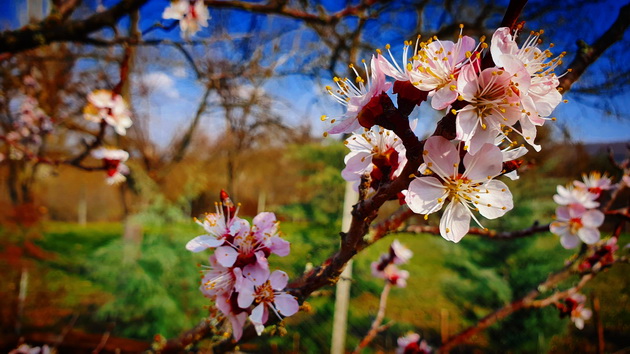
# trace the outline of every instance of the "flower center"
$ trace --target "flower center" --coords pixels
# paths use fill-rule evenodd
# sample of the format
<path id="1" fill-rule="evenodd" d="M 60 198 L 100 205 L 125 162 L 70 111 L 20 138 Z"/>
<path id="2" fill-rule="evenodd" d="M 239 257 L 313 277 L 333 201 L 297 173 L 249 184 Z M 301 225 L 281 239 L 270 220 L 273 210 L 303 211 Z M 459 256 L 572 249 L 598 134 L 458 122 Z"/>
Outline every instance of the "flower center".
<path id="1" fill-rule="evenodd" d="M 266 281 L 265 283 L 257 288 L 256 291 L 255 299 L 256 303 L 269 303 L 273 302 L 275 298 L 274 293 L 274 291 L 269 281 Z"/>
<path id="2" fill-rule="evenodd" d="M 454 202 L 458 202 L 460 199 L 469 200 L 471 199 L 468 195 L 474 191 L 473 186 L 468 178 L 462 176 L 462 174 L 458 174 L 454 179 L 449 179 L 445 181 L 446 183 L 445 185 L 448 191 L 448 198 Z"/>
<path id="3" fill-rule="evenodd" d="M 571 234 L 577 234 L 577 233 L 583 226 L 581 219 L 582 218 L 571 218 L 569 221 L 569 225 Z"/>

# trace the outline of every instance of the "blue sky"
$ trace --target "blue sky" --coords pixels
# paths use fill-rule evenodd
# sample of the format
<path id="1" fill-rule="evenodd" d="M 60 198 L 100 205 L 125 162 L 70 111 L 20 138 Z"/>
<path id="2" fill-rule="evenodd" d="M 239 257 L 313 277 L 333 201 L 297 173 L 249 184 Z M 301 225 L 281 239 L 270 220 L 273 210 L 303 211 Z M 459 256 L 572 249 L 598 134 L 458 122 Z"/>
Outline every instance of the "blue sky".
<path id="1" fill-rule="evenodd" d="M 149 101 L 138 100 L 135 107 L 152 116 L 151 134 L 155 140 L 167 143 L 174 130 L 181 129 L 182 124 L 193 116 L 202 93 L 202 86 L 195 80 L 193 71 L 182 61 L 182 65 L 173 66 L 153 65 L 149 59 L 143 67 L 144 73 L 136 80 L 144 80 L 149 85 L 153 84 Z M 312 125 L 314 134 L 321 134 L 324 125 L 318 120 L 322 114 L 333 115 L 342 113 L 341 107 L 324 94 L 323 86 L 331 82 L 326 76 L 315 83 L 309 78 L 295 75 L 270 81 L 264 88 L 278 99 L 277 112 L 285 116 L 289 124 L 298 124 L 306 120 Z M 630 141 L 630 119 L 617 119 L 608 117 L 600 110 L 593 107 L 593 101 L 606 99 L 595 96 L 583 98 L 570 93 L 566 95 L 570 102 L 559 106 L 554 113 L 559 120 L 548 124 L 569 125 L 575 140 L 588 142 Z M 572 59 L 570 52 L 575 50 L 575 38 L 591 41 L 609 26 L 613 18 L 612 14 L 623 4 L 613 1 L 588 8 L 591 24 L 574 29 L 566 39 L 560 38 L 560 34 L 554 32 L 554 27 L 546 31 L 561 49 L 569 52 L 567 63 Z M 399 53 L 396 49 L 400 48 L 402 41 L 400 27 L 410 27 L 415 18 L 412 14 L 403 13 L 392 19 L 385 17 L 381 21 L 395 20 L 398 27 L 391 26 L 385 30 L 380 26 L 366 26 L 365 38 L 377 38 L 384 41 L 380 46 L 391 41 L 394 53 Z M 18 28 L 21 17 L 23 21 L 27 2 L 10 0 L 0 2 L 0 29 Z M 211 10 L 212 17 L 228 16 L 231 34 L 246 32 L 251 16 L 243 12 Z M 141 29 L 149 28 L 160 17 L 163 10 L 168 4 L 168 0 L 151 0 L 141 11 Z M 630 114 L 630 95 L 626 92 L 615 97 L 617 109 Z M 179 29 L 168 32 L 157 30 L 149 34 L 145 38 L 164 38 L 180 40 Z M 270 28 L 297 28 L 300 24 L 293 20 L 280 19 L 274 21 Z M 420 134 L 432 131 L 434 127 L 433 120 L 424 114 L 418 129 Z M 210 115 L 204 122 L 208 132 L 217 131 L 216 126 L 221 123 L 220 117 Z M 168 47 L 157 55 L 183 59 L 180 52 Z M 208 38 L 211 34 L 210 29 L 204 29 L 197 38 Z M 326 6 L 331 10 L 337 10 L 340 2 L 331 2 Z M 97 2 L 94 0 L 86 0 L 85 4 L 95 9 Z M 108 7 L 118 1 L 103 0 L 104 5 Z M 125 18 L 121 23 L 121 28 L 126 28 L 127 22 Z M 609 65 L 605 59 L 596 65 Z M 571 14 L 567 13 L 566 21 L 570 21 Z M 290 102 L 292 106 L 287 106 L 283 102 Z"/>

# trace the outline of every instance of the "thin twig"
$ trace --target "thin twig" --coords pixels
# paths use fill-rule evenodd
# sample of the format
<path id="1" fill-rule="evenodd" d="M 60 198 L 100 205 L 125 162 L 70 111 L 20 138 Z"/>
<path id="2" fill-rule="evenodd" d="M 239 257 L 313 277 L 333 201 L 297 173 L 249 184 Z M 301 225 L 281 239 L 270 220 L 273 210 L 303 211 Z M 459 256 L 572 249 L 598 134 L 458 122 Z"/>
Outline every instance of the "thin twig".
<path id="1" fill-rule="evenodd" d="M 392 286 L 392 285 L 388 280 L 384 287 L 380 297 L 379 309 L 378 310 L 377 315 L 372 324 L 370 329 L 366 335 L 356 347 L 353 353 L 357 354 L 371 342 L 375 338 L 377 334 L 381 332 L 381 324 L 384 318 L 387 304 L 387 299 Z"/>

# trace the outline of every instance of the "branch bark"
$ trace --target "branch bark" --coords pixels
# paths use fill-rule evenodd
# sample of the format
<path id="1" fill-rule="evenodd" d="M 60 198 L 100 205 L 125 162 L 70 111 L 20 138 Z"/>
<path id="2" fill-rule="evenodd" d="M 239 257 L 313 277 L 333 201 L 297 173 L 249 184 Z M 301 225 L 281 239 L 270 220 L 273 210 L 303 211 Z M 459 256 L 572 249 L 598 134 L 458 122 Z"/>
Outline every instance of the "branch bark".
<path id="1" fill-rule="evenodd" d="M 350 16 L 357 16 L 371 6 L 381 0 L 369 0 L 363 1 L 359 4 L 354 6 L 349 6 L 344 9 L 332 14 L 322 13 L 315 14 L 286 6 L 287 1 L 277 0 L 273 0 L 266 3 L 254 3 L 242 1 L 205 0 L 205 4 L 210 7 L 219 8 L 237 9 L 264 14 L 274 14 L 303 21 L 308 24 L 318 24 L 322 25 L 329 24 L 337 24 L 343 17 Z"/>
<path id="2" fill-rule="evenodd" d="M 36 24 L 30 25 L 18 30 L 4 32 L 0 33 L 0 53 L 15 53 L 56 42 L 88 40 L 88 35 L 105 27 L 111 26 L 115 25 L 120 18 L 138 9 L 149 0 L 122 0 L 118 4 L 103 12 L 95 14 L 83 20 L 67 21 L 63 22 L 63 18 L 56 14 L 51 15 L 42 21 Z"/>
<path id="3" fill-rule="evenodd" d="M 605 51 L 615 43 L 623 38 L 623 35 L 630 25 L 629 17 L 630 19 L 630 3 L 621 8 L 615 21 L 607 31 L 598 38 L 592 46 L 585 45 L 581 47 L 579 52 L 568 67 L 572 70 L 561 78 L 559 87 L 562 88 L 562 92 L 567 92 L 575 82 L 579 79 L 589 66 L 595 62 Z"/>

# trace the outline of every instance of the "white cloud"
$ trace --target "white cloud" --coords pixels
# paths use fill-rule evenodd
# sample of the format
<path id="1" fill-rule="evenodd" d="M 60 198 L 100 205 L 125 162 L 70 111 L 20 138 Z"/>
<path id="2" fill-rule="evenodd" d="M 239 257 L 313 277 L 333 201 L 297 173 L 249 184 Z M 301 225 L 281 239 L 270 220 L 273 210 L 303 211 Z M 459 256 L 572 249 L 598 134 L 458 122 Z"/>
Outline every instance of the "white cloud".
<path id="1" fill-rule="evenodd" d="M 176 99 L 180 97 L 179 93 L 175 87 L 175 82 L 172 77 L 162 72 L 151 72 L 144 75 L 140 76 L 139 81 L 143 88 L 148 90 L 152 94 L 160 94 L 172 99 Z"/>
<path id="2" fill-rule="evenodd" d="M 181 66 L 176 66 L 173 70 L 173 76 L 177 77 L 178 78 L 186 78 L 187 76 L 187 72 L 185 67 Z"/>

